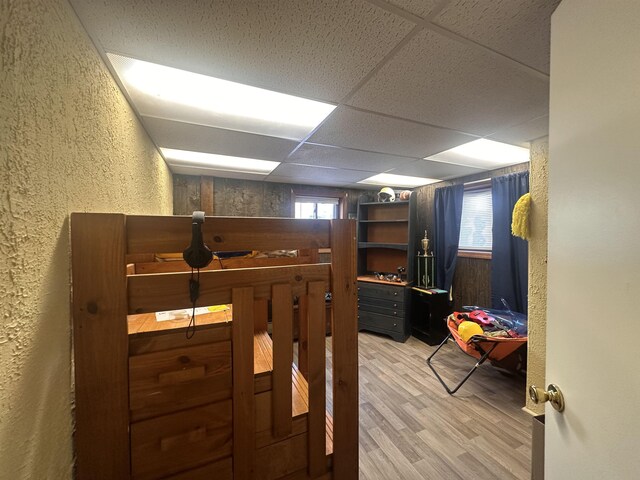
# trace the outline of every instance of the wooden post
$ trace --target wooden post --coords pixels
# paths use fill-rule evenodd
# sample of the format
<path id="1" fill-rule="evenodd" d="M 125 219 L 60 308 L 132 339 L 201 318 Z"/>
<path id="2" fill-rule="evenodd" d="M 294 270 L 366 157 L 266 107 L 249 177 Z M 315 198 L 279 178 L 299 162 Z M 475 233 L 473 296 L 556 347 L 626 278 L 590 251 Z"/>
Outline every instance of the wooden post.
<path id="1" fill-rule="evenodd" d="M 272 404 L 273 434 L 277 439 L 292 434 L 292 383 L 291 374 L 293 359 L 293 302 L 291 284 L 277 284 L 272 286 L 272 316 L 273 362 L 272 385 Z"/>
<path id="2" fill-rule="evenodd" d="M 116 214 L 93 214 L 73 213 L 71 218 L 72 270 L 72 303 L 75 370 L 75 405 L 76 427 L 75 440 L 77 479 L 130 479 L 127 308 L 126 267 L 125 258 L 126 248 L 125 215 Z"/>
<path id="3" fill-rule="evenodd" d="M 325 338 L 326 334 L 325 315 L 325 287 L 324 282 L 308 282 L 308 317 L 300 321 L 308 321 L 308 388 L 309 392 L 308 399 L 309 406 L 308 419 L 308 429 L 309 439 L 308 444 L 309 474 L 311 478 L 318 478 L 326 472 L 326 386 L 325 381 L 326 345 Z"/>
<path id="4" fill-rule="evenodd" d="M 253 340 L 254 330 L 254 290 L 251 286 L 241 288 L 233 288 L 232 293 L 233 314 L 232 333 L 233 381 L 233 467 L 235 480 L 248 480 L 253 479 L 255 450 L 255 408 L 254 385 L 254 344 Z"/>
<path id="5" fill-rule="evenodd" d="M 341 480 L 357 480 L 359 467 L 359 447 L 358 430 L 359 426 L 358 377 L 357 291 L 356 272 L 356 235 L 355 220 L 331 220 L 332 265 L 331 270 L 333 319 L 332 324 L 333 366 L 333 403 L 334 407 L 333 458 L 333 477 Z"/>
<path id="6" fill-rule="evenodd" d="M 306 292 L 298 297 L 298 368 L 303 377 L 308 380 L 308 324 L 307 320 L 308 312 L 308 297 Z"/>

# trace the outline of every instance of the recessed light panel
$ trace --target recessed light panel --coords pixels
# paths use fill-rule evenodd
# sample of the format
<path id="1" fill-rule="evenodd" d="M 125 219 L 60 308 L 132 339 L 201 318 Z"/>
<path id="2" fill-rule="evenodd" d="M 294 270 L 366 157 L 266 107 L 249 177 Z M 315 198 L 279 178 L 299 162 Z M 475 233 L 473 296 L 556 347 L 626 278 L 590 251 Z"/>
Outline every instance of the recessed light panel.
<path id="1" fill-rule="evenodd" d="M 425 158 L 427 160 L 437 161 L 465 166 L 488 169 L 499 168 L 505 166 L 512 165 L 529 161 L 529 149 L 508 144 L 484 139 L 479 139 Z"/>
<path id="2" fill-rule="evenodd" d="M 107 55 L 117 74 L 140 114 L 179 121 L 296 140 L 302 140 L 334 110 L 334 105 L 276 92 L 161 65 L 108 53 Z"/>
<path id="3" fill-rule="evenodd" d="M 161 152 L 168 163 L 172 165 L 214 168 L 218 170 L 230 172 L 240 172 L 267 175 L 279 165 L 279 162 L 268 161 L 264 160 L 222 155 L 206 153 L 165 148 L 160 148 Z"/>
<path id="4" fill-rule="evenodd" d="M 385 186 L 392 186 L 397 187 L 412 188 L 438 182 L 441 180 L 435 179 L 400 175 L 396 175 L 384 173 L 380 174 L 376 175 L 360 181 L 357 183 Z"/>

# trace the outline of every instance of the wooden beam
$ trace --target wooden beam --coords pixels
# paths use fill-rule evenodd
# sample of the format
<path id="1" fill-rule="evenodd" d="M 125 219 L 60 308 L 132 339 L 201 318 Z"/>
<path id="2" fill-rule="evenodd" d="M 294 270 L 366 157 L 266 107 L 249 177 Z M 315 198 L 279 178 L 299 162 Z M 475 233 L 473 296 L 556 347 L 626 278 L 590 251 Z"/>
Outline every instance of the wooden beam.
<path id="1" fill-rule="evenodd" d="M 210 270 L 263 267 L 317 263 L 319 262 L 311 256 L 299 256 L 295 257 L 253 258 L 237 258 L 233 257 L 219 260 L 215 259 L 206 267 L 200 271 Z M 187 263 L 182 260 L 175 260 L 171 261 L 159 262 L 154 261 L 139 263 L 135 263 L 135 273 L 140 274 L 183 272 L 190 272 L 191 268 Z"/>
<path id="2" fill-rule="evenodd" d="M 264 250 L 322 248 L 329 247 L 330 220 L 309 220 L 273 218 L 207 217 L 202 227 L 204 241 L 212 251 Z M 171 216 L 127 216 L 127 253 L 172 253 L 181 252 L 191 243 L 191 218 Z"/>
<path id="3" fill-rule="evenodd" d="M 359 465 L 359 445 L 358 430 L 359 426 L 358 381 L 358 337 L 357 333 L 356 228 L 354 220 L 332 220 L 331 224 L 332 264 L 331 271 L 333 316 L 332 329 L 334 431 L 333 443 L 334 447 L 333 467 L 334 477 L 343 480 L 357 480 Z"/>
<path id="4" fill-rule="evenodd" d="M 308 315 L 308 296 L 306 292 L 298 297 L 298 323 L 299 327 L 298 340 L 298 368 L 304 378 L 308 380 L 308 335 L 309 337 L 308 328 L 308 323 L 307 319 Z"/>
<path id="5" fill-rule="evenodd" d="M 308 281 L 324 281 L 328 288 L 330 264 L 313 264 L 276 267 L 268 267 L 253 269 L 250 278 L 245 269 L 208 271 L 200 272 L 200 294 L 197 304 L 201 306 L 226 304 L 231 303 L 231 289 L 246 286 L 254 287 L 256 298 L 271 298 L 271 285 L 275 283 L 291 283 L 293 295 L 300 295 L 304 293 Z M 128 276 L 129 313 L 143 313 L 184 308 L 190 307 L 191 303 L 189 296 L 189 281 L 192 273 L 181 272 L 146 275 Z"/>
<path id="6" fill-rule="evenodd" d="M 249 480 L 253 478 L 255 447 L 255 406 L 254 383 L 254 326 L 253 311 L 254 293 L 252 287 L 233 288 L 232 296 L 233 304 L 232 343 L 233 359 L 233 452 L 234 480 Z"/>
<path id="7" fill-rule="evenodd" d="M 308 367 L 308 387 L 309 391 L 308 400 L 309 406 L 308 423 L 309 439 L 308 444 L 309 474 L 311 478 L 316 478 L 326 473 L 326 393 L 325 372 L 326 352 L 325 295 L 326 289 L 323 282 L 309 282 L 308 287 L 308 354 L 309 358 Z"/>
<path id="8" fill-rule="evenodd" d="M 290 283 L 273 285 L 272 305 L 273 351 L 272 403 L 273 433 L 274 437 L 279 438 L 291 434 L 292 428 L 292 384 L 291 375 L 293 359 L 293 301 Z M 323 286 L 325 282 L 320 282 Z"/>
<path id="9" fill-rule="evenodd" d="M 73 333 L 75 365 L 75 408 L 76 430 L 75 435 L 76 473 L 77 479 L 130 479 L 127 312 L 125 245 L 125 216 L 114 214 L 96 214 L 74 213 L 71 217 Z"/>

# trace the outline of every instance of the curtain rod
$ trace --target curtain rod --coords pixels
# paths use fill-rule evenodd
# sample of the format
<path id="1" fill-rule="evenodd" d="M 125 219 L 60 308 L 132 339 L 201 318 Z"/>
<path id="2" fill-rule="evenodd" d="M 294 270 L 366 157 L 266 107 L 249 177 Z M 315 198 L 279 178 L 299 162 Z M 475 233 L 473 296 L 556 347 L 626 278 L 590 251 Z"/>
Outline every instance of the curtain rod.
<path id="1" fill-rule="evenodd" d="M 465 186 L 470 185 L 476 184 L 478 183 L 487 182 L 491 180 L 492 179 L 488 177 L 488 178 L 483 179 L 470 182 L 465 182 L 464 184 Z"/>

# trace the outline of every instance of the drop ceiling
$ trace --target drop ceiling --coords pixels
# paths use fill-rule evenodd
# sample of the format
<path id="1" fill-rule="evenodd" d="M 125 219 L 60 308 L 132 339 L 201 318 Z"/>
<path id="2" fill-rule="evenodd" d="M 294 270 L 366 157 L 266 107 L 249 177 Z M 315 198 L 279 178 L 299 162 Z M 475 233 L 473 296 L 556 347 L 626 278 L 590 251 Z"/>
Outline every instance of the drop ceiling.
<path id="1" fill-rule="evenodd" d="M 561 0 L 288 0 L 267 1 L 233 0 L 209 2 L 192 1 L 71 0 L 73 7 L 156 145 L 160 147 L 282 162 L 268 175 L 220 171 L 199 166 L 170 166 L 173 172 L 276 182 L 371 188 L 358 182 L 379 173 L 416 176 L 444 180 L 480 172 L 485 168 L 425 159 L 481 137 L 525 147 L 532 140 L 548 134 L 549 43 L 550 15 Z M 333 112 L 311 133 L 299 141 L 187 122 L 179 114 L 137 103 L 122 85 L 106 53 L 115 54 L 335 105 Z"/>

